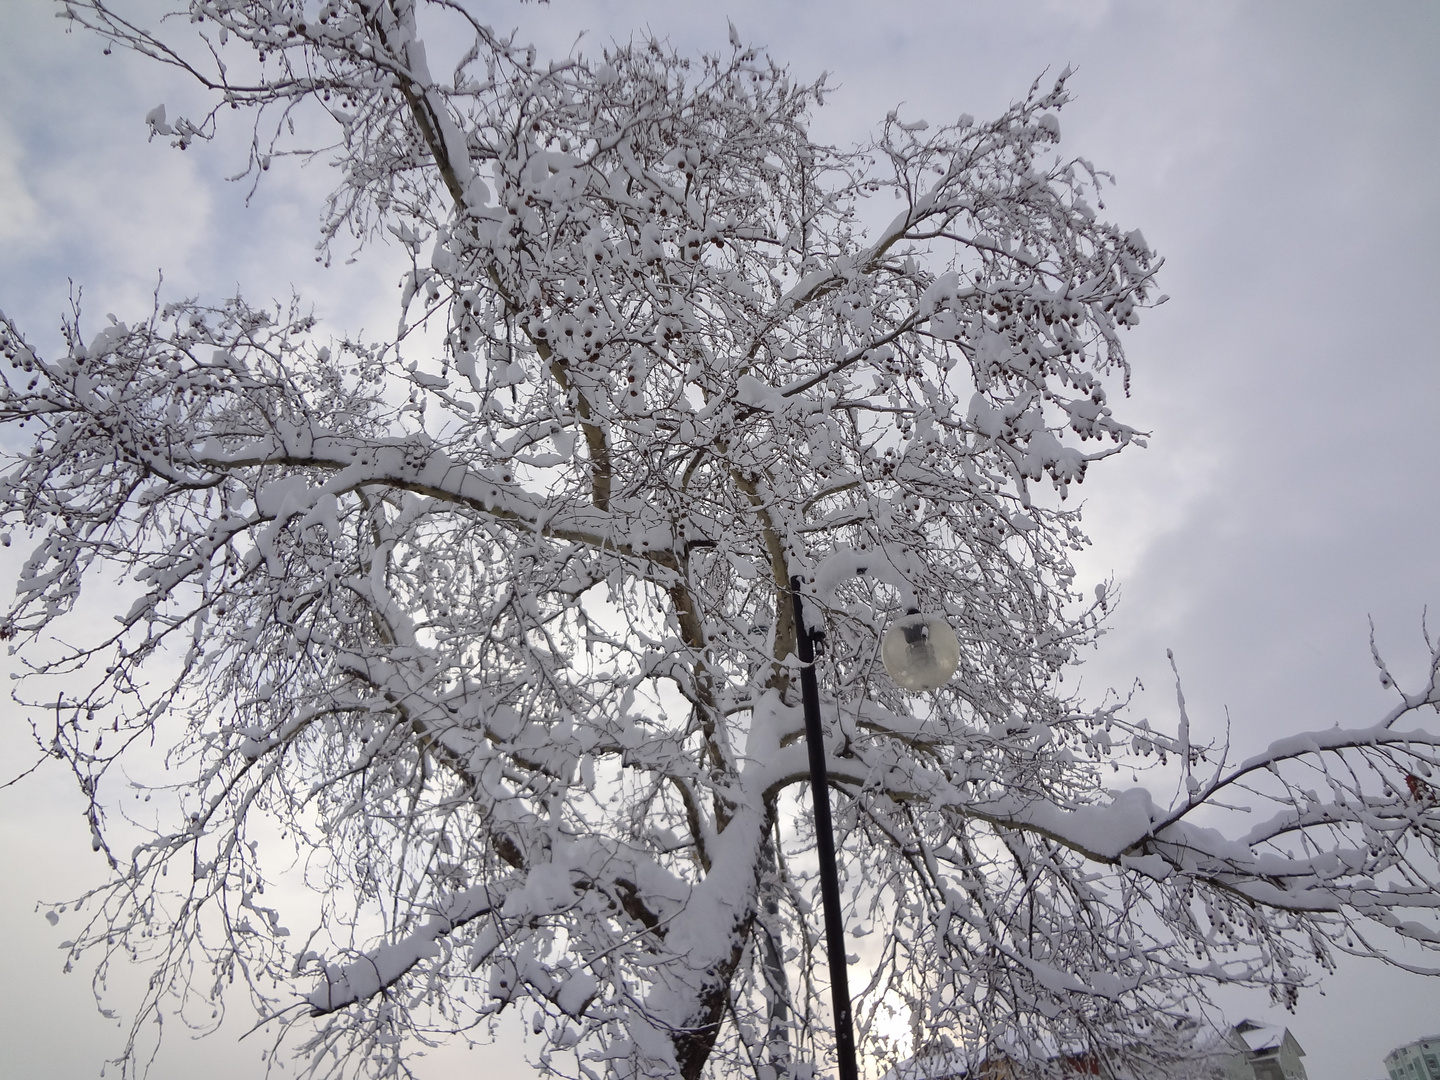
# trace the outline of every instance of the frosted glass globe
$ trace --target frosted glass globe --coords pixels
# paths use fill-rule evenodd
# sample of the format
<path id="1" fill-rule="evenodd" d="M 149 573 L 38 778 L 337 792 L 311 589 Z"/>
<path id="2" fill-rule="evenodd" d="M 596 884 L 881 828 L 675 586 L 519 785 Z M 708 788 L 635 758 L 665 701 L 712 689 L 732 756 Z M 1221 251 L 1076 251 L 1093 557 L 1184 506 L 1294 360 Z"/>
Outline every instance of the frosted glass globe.
<path id="1" fill-rule="evenodd" d="M 946 683 L 958 668 L 960 654 L 959 642 L 953 630 L 943 617 L 935 614 L 912 613 L 895 620 L 882 638 L 881 657 L 887 673 L 902 688 L 913 691 L 932 690 Z"/>

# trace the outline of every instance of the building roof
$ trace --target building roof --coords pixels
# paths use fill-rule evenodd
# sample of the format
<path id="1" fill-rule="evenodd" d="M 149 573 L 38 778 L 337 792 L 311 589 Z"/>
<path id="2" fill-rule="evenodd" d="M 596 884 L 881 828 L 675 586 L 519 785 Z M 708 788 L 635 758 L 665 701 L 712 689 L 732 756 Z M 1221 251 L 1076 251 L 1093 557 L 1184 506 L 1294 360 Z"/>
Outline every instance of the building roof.
<path id="1" fill-rule="evenodd" d="M 1234 1025 L 1232 1030 L 1239 1038 L 1250 1053 L 1266 1053 L 1280 1050 L 1288 1040 L 1292 1051 L 1298 1058 L 1306 1055 L 1304 1051 L 1286 1027 L 1260 1023 L 1246 1018 Z"/>
<path id="2" fill-rule="evenodd" d="M 1410 1048 L 1423 1045 L 1426 1049 L 1430 1049 L 1430 1044 L 1440 1044 L 1440 1034 L 1436 1034 L 1422 1037 L 1394 1049 L 1389 1052 L 1386 1056 L 1386 1060 Z"/>
<path id="3" fill-rule="evenodd" d="M 1255 1052 L 1266 1050 L 1279 1049 L 1284 1041 L 1286 1029 L 1282 1027 L 1268 1026 L 1257 1026 L 1239 1032 L 1250 1051 Z"/>

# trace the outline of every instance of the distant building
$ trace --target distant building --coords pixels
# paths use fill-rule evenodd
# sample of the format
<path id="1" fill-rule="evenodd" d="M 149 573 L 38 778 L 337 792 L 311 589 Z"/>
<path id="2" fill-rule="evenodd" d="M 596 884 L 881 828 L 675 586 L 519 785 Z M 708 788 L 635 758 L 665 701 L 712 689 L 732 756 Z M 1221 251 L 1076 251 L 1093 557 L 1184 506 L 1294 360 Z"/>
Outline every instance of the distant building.
<path id="1" fill-rule="evenodd" d="M 1189 1080 L 1310 1080 L 1300 1059 L 1306 1055 L 1288 1028 L 1243 1019 L 1234 1026 L 1220 1031 L 1195 1029 L 1195 1057 L 1168 1072 L 1172 1080 L 1187 1076 Z M 1033 1077 L 1074 1080 L 1152 1080 L 1148 1077 L 1117 1076 L 1101 1066 L 1095 1055 L 1076 1050 L 1039 1061 L 1030 1067 L 1004 1054 L 981 1054 L 977 1060 L 942 1036 L 887 1073 L 883 1080 L 1029 1080 Z M 1391 1072 L 1389 1080 L 1440 1080 L 1440 1064 L 1435 1059 L 1440 1050 L 1440 1034 L 1424 1042 L 1430 1049 L 1430 1071 Z M 1391 1057 L 1409 1048 L 1401 1047 Z"/>
<path id="2" fill-rule="evenodd" d="M 1191 1080 L 1309 1080 L 1301 1060 L 1306 1054 L 1287 1028 L 1245 1020 L 1220 1032 L 1195 1030 L 1195 1057 L 1187 1064 L 1180 1064 L 1167 1074 L 1174 1080 L 1185 1076 Z M 1003 1054 L 978 1055 L 978 1061 L 943 1037 L 917 1051 L 916 1055 L 887 1073 L 884 1080 L 1028 1080 L 1033 1077 L 1064 1078 L 1071 1080 L 1148 1080 L 1152 1078 L 1111 1074 L 1092 1053 L 1076 1052 L 1055 1055 L 1030 1067 Z M 1431 1071 L 1390 1076 L 1389 1080 L 1440 1080 L 1440 1064 Z M 1440 1036 L 1434 1038 L 1435 1051 L 1440 1053 Z"/>
<path id="3" fill-rule="evenodd" d="M 1428 1036 L 1392 1050 L 1385 1056 L 1384 1061 L 1390 1080 L 1440 1080 L 1440 1035 Z"/>
<path id="4" fill-rule="evenodd" d="M 1248 1019 L 1235 1024 L 1227 1033 L 1221 1047 L 1216 1054 L 1218 1069 L 1229 1080 L 1309 1080 L 1301 1060 L 1305 1053 L 1288 1029 L 1282 1026 L 1264 1025 Z M 1413 1080 L 1440 1080 L 1439 1073 L 1434 1078 L 1422 1076 Z"/>

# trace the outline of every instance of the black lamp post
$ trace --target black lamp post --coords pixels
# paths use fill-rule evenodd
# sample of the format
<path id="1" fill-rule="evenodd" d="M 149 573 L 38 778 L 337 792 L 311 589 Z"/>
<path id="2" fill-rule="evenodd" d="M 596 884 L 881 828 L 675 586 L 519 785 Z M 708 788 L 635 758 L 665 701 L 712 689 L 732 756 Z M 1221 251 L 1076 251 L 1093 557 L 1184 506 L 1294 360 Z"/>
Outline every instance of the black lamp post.
<path id="1" fill-rule="evenodd" d="M 814 823 L 820 867 L 822 904 L 831 984 L 840 1080 L 858 1080 L 857 1062 L 844 940 L 833 830 L 828 797 L 828 781 L 820 717 L 818 685 L 815 669 L 812 633 L 805 625 L 799 577 L 791 577 L 791 588 L 799 658 L 802 665 L 800 675 L 814 807 Z"/>
<path id="2" fill-rule="evenodd" d="M 790 579 L 799 660 L 802 664 L 800 676 L 812 786 L 817 852 L 820 865 L 821 893 L 836 1034 L 839 1080 L 858 1080 L 857 1060 L 832 821 L 828 796 L 828 780 L 820 716 L 818 685 L 814 662 L 814 640 L 821 634 L 806 627 L 801 596 L 801 579 L 797 576 Z M 882 641 L 882 660 L 891 677 L 903 688 L 914 691 L 933 689 L 945 683 L 958 667 L 959 647 L 955 633 L 942 618 L 913 611 L 894 623 Z"/>

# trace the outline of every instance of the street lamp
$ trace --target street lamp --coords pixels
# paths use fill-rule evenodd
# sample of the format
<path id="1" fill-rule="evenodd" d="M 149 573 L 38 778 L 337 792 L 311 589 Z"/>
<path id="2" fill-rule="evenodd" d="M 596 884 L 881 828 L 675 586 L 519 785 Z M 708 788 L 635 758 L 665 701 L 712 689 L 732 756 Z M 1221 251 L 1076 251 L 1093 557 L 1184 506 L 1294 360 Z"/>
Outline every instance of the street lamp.
<path id="1" fill-rule="evenodd" d="M 810 771 L 828 963 L 831 975 L 832 1003 L 835 1018 L 839 1080 L 859 1080 L 836 861 L 814 657 L 814 640 L 822 635 L 806 627 L 801 596 L 801 579 L 795 575 L 790 581 L 795 624 Z M 958 666 L 960 648 L 954 631 L 942 617 L 912 611 L 895 621 L 882 640 L 881 659 L 889 675 L 903 688 L 914 691 L 935 689 L 949 680 Z"/>
<path id="2" fill-rule="evenodd" d="M 882 639 L 881 658 L 886 671 L 899 686 L 910 691 L 933 690 L 947 682 L 958 667 L 960 652 L 958 640 L 954 631 L 943 617 L 913 610 L 895 621 Z"/>

